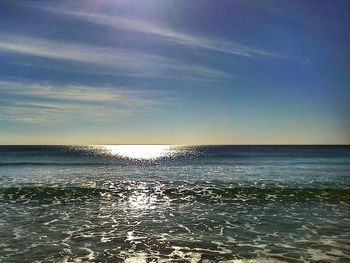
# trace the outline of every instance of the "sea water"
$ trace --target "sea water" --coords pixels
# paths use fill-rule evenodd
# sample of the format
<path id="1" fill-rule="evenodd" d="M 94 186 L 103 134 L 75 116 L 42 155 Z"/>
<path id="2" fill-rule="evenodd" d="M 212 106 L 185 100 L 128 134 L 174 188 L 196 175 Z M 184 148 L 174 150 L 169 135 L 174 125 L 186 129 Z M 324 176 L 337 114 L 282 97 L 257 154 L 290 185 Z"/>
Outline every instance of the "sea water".
<path id="1" fill-rule="evenodd" d="M 350 146 L 228 146 L 100 145 L 94 146 L 0 146 L 0 262 L 235 262 L 350 262 Z"/>

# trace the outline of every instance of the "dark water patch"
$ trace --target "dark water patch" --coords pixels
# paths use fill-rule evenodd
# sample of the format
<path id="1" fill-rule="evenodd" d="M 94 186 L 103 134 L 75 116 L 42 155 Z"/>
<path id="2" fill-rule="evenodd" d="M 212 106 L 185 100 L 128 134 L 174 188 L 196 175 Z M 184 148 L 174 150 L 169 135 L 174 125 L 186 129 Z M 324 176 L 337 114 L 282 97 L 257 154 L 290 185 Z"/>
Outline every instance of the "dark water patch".
<path id="1" fill-rule="evenodd" d="M 174 196 L 186 196 L 209 197 L 234 198 L 251 200 L 253 199 L 257 200 L 276 199 L 304 200 L 313 199 L 345 200 L 350 200 L 350 189 L 322 188 L 290 188 L 274 187 L 270 188 L 248 187 L 237 187 L 233 188 L 210 188 L 178 189 L 169 189 L 165 190 L 166 194 Z"/>
<path id="2" fill-rule="evenodd" d="M 35 199 L 39 200 L 44 199 L 60 199 L 67 198 L 71 199 L 82 198 L 88 198 L 101 196 L 101 194 L 108 192 L 106 190 L 94 188 L 74 187 L 66 187 L 62 188 L 58 187 L 11 187 L 9 188 L 4 188 L 0 189 L 0 196 L 4 199 L 14 199 L 12 200 L 21 199 Z"/>

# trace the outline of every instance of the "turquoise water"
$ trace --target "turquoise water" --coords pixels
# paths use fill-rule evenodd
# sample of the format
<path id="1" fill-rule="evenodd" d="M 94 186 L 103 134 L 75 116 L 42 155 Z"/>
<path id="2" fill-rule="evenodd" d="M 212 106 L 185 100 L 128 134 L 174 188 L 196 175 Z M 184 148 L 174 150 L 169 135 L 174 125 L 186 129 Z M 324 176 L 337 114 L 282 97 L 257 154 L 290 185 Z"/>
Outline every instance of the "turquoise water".
<path id="1" fill-rule="evenodd" d="M 0 262 L 221 262 L 350 262 L 350 147 L 346 146 L 144 146 L 0 146 Z"/>

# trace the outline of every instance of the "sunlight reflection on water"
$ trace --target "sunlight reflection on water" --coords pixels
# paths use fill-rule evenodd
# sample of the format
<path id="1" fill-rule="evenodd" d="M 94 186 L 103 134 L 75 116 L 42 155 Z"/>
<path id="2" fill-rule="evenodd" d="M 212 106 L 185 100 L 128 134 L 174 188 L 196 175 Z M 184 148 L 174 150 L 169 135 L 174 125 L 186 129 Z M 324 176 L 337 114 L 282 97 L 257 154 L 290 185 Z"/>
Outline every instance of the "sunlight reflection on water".
<path id="1" fill-rule="evenodd" d="M 156 198 L 145 193 L 135 191 L 129 198 L 128 201 L 130 208 L 140 210 L 150 209 L 154 209 L 156 204 Z"/>
<path id="2" fill-rule="evenodd" d="M 173 146 L 167 145 L 100 145 L 94 146 L 98 149 L 105 150 L 110 154 L 114 156 L 118 156 L 124 158 L 143 160 L 152 160 L 173 155 L 176 151 Z"/>

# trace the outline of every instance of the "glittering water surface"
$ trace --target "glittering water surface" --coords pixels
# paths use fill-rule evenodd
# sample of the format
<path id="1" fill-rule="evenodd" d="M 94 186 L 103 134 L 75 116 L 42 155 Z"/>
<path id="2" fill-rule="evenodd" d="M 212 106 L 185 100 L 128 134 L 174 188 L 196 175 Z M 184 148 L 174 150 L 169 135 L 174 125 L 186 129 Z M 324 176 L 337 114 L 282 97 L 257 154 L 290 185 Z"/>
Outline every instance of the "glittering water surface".
<path id="1" fill-rule="evenodd" d="M 350 148 L 345 146 L 195 146 L 190 147 L 158 145 L 150 146 L 105 146 L 16 146 L 0 147 L 0 262 L 7 262 L 216 262 L 350 262 Z"/>

